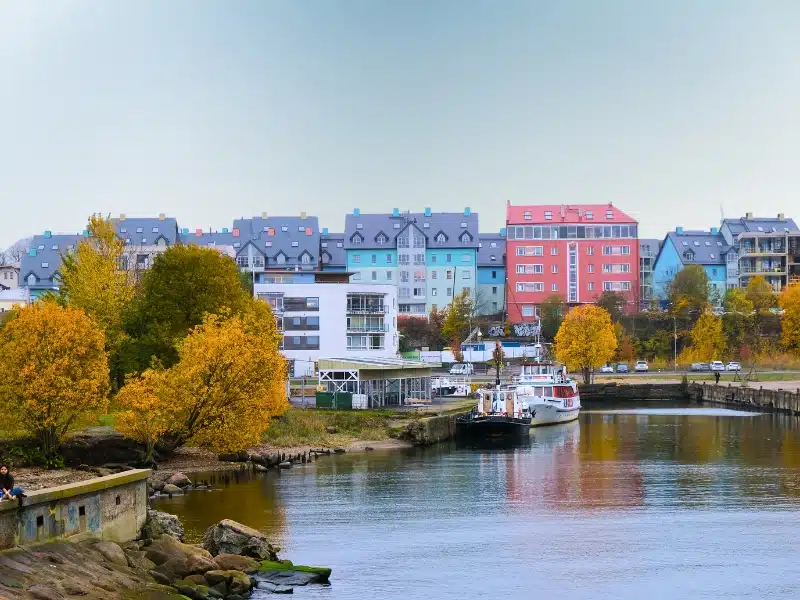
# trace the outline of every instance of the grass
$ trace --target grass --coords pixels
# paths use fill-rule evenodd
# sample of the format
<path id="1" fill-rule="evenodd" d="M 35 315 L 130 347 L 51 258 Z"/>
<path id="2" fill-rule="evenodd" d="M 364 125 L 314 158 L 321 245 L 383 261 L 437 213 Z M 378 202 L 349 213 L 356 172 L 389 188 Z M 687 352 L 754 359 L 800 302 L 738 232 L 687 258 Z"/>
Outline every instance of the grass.
<path id="1" fill-rule="evenodd" d="M 399 427 L 397 421 L 409 419 L 410 415 L 389 410 L 346 410 L 290 408 L 284 415 L 272 421 L 263 438 L 265 442 L 278 447 L 296 447 L 308 445 L 326 447 L 345 445 L 353 441 L 360 440 L 376 441 L 388 439 Z M 327 432 L 327 427 L 335 427 L 338 431 L 333 434 Z"/>

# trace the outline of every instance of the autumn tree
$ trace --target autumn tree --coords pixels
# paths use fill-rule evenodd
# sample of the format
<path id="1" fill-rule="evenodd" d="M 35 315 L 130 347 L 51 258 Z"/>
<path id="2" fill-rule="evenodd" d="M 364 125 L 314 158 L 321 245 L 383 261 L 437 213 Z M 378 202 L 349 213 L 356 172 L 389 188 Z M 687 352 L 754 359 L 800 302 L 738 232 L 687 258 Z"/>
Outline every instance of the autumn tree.
<path id="1" fill-rule="evenodd" d="M 783 311 L 781 318 L 781 343 L 786 350 L 800 356 L 800 285 L 790 285 L 783 290 L 779 298 L 780 307 Z"/>
<path id="2" fill-rule="evenodd" d="M 752 326 L 753 328 L 750 344 L 754 350 L 756 355 L 760 355 L 763 347 L 763 334 L 765 318 L 769 315 L 769 310 L 775 306 L 776 298 L 775 294 L 771 286 L 764 277 L 760 276 L 751 277 L 745 289 L 746 297 L 753 306 Z"/>
<path id="3" fill-rule="evenodd" d="M 133 340 L 128 356 L 133 371 L 141 371 L 148 367 L 154 358 L 166 367 L 173 365 L 178 359 L 178 344 L 195 327 L 201 324 L 206 314 L 220 314 L 226 311 L 237 315 L 245 305 L 249 297 L 243 290 L 238 268 L 233 260 L 214 249 L 188 245 L 177 245 L 158 255 L 150 268 L 143 275 L 140 286 L 140 291 L 133 305 L 125 330 Z"/>
<path id="4" fill-rule="evenodd" d="M 617 342 L 617 347 L 615 353 L 615 359 L 620 362 L 627 362 L 635 359 L 636 352 L 632 338 L 627 334 L 620 323 L 615 323 L 614 326 L 615 335 Z"/>
<path id="5" fill-rule="evenodd" d="M 104 349 L 105 339 L 103 332 L 83 311 L 48 301 L 24 307 L 0 331 L 0 405 L 6 425 L 18 428 L 34 436 L 39 442 L 45 456 L 49 457 L 55 454 L 64 435 L 92 414 L 104 410 L 107 405 L 108 381 L 108 365 Z"/>
<path id="6" fill-rule="evenodd" d="M 726 347 L 726 342 L 723 330 L 723 324 L 721 319 L 710 312 L 706 310 L 698 319 L 691 331 L 691 356 L 694 360 L 706 362 L 710 362 L 713 360 L 720 360 Z"/>
<path id="7" fill-rule="evenodd" d="M 146 448 L 142 463 L 150 464 L 154 463 L 154 450 L 157 443 L 170 428 L 173 412 L 170 408 L 171 397 L 165 369 L 151 369 L 128 382 L 115 397 L 115 404 L 120 408 L 116 420 L 116 429 L 125 437 L 140 443 Z"/>
<path id="8" fill-rule="evenodd" d="M 612 291 L 603 291 L 601 295 L 596 299 L 595 304 L 608 312 L 613 322 L 616 323 L 620 321 L 624 313 L 627 302 L 623 295 Z"/>
<path id="9" fill-rule="evenodd" d="M 602 308 L 592 305 L 583 305 L 575 308 L 567 314 L 555 338 L 556 352 L 556 357 L 571 370 L 578 370 L 582 371 L 585 384 L 590 383 L 593 370 L 609 362 L 613 356 L 617 346 L 617 341 L 613 325 L 609 313 Z"/>
<path id="10" fill-rule="evenodd" d="M 90 218 L 88 225 L 89 236 L 80 241 L 75 250 L 62 255 L 60 271 L 62 279 L 59 294 L 61 302 L 82 310 L 102 328 L 105 334 L 106 349 L 111 367 L 111 380 L 118 386 L 122 385 L 123 373 L 120 361 L 120 350 L 124 342 L 123 321 L 135 293 L 131 272 L 122 264 L 125 253 L 125 243 L 117 237 L 112 221 L 96 215 Z"/>
<path id="11" fill-rule="evenodd" d="M 159 447 L 169 452 L 185 444 L 220 452 L 241 450 L 258 443 L 271 418 L 282 414 L 288 407 L 285 390 L 286 362 L 278 350 L 281 337 L 269 305 L 263 301 L 249 300 L 237 316 L 209 314 L 179 345 L 177 363 L 160 373 L 149 370 L 125 385 L 133 385 L 126 407 L 141 419 L 147 419 L 152 405 L 165 412 L 168 428 L 160 436 Z M 130 427 L 129 435 L 136 436 L 145 426 Z M 135 409 L 137 397 L 149 405 L 141 409 Z M 146 430 L 141 437 L 153 434 Z"/>
<path id="12" fill-rule="evenodd" d="M 443 332 L 445 319 L 447 315 L 444 309 L 440 310 L 433 306 L 428 316 L 429 330 L 429 336 L 427 342 L 428 347 L 432 350 L 442 350 L 446 344 L 446 341 Z"/>
<path id="13" fill-rule="evenodd" d="M 701 265 L 688 265 L 679 271 L 668 286 L 668 295 L 671 311 L 676 314 L 683 315 L 694 315 L 702 313 L 708 305 L 710 280 Z"/>
<path id="14" fill-rule="evenodd" d="M 542 337 L 548 340 L 553 340 L 558 332 L 564 318 L 566 308 L 562 297 L 557 294 L 553 294 L 544 300 L 540 306 L 540 313 L 541 333 Z"/>

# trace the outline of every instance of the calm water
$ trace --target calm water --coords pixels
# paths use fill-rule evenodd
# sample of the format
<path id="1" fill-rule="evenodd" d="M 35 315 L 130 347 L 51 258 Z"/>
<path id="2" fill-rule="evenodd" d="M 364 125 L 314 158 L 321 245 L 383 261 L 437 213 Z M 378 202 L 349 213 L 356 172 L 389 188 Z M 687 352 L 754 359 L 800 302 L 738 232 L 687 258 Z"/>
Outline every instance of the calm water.
<path id="1" fill-rule="evenodd" d="M 296 562 L 333 567 L 332 587 L 296 588 L 297 598 L 364 599 L 550 598 L 555 599 L 796 598 L 800 596 L 800 424 L 796 418 L 708 409 L 666 409 L 658 405 L 631 411 L 629 405 L 616 411 L 585 412 L 578 423 L 534 430 L 529 441 L 511 448 L 462 448 L 448 444 L 431 449 L 328 457 L 290 472 L 241 478 L 217 490 L 159 502 L 157 508 L 178 514 L 195 540 L 208 525 L 230 517 L 262 530 L 285 549 L 284 555 Z"/>

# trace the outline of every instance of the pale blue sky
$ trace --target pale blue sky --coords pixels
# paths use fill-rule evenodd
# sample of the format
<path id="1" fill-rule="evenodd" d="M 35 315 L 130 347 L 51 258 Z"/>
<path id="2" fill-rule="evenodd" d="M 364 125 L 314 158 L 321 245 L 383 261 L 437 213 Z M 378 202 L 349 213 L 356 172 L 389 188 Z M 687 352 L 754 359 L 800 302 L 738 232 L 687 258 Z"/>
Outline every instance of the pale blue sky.
<path id="1" fill-rule="evenodd" d="M 676 225 L 707 227 L 718 223 L 721 204 L 726 215 L 785 213 L 799 218 L 800 137 L 800 2 L 757 0 L 412 1 L 0 0 L 0 247 L 41 230 L 78 231 L 89 213 L 173 214 L 184 227 L 224 227 L 235 217 L 259 214 L 319 214 L 322 226 L 341 231 L 347 210 L 388 211 L 393 207 L 479 210 L 483 231 L 493 231 L 503 226 L 505 199 L 518 203 L 612 202 L 640 219 L 644 236 L 660 237 Z"/>

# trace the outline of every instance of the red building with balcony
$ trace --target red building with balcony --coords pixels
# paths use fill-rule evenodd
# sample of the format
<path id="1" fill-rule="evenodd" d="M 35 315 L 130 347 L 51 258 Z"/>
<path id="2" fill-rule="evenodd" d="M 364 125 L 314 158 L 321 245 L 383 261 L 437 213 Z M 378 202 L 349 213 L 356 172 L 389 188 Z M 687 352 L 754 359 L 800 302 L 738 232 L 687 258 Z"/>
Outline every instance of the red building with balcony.
<path id="1" fill-rule="evenodd" d="M 557 293 L 568 305 L 593 303 L 603 291 L 613 291 L 623 295 L 632 311 L 638 305 L 639 283 L 639 246 L 637 221 L 611 204 L 563 205 L 526 205 L 516 206 L 507 203 L 507 301 L 508 318 L 512 323 L 531 322 L 538 316 L 540 303 Z"/>

